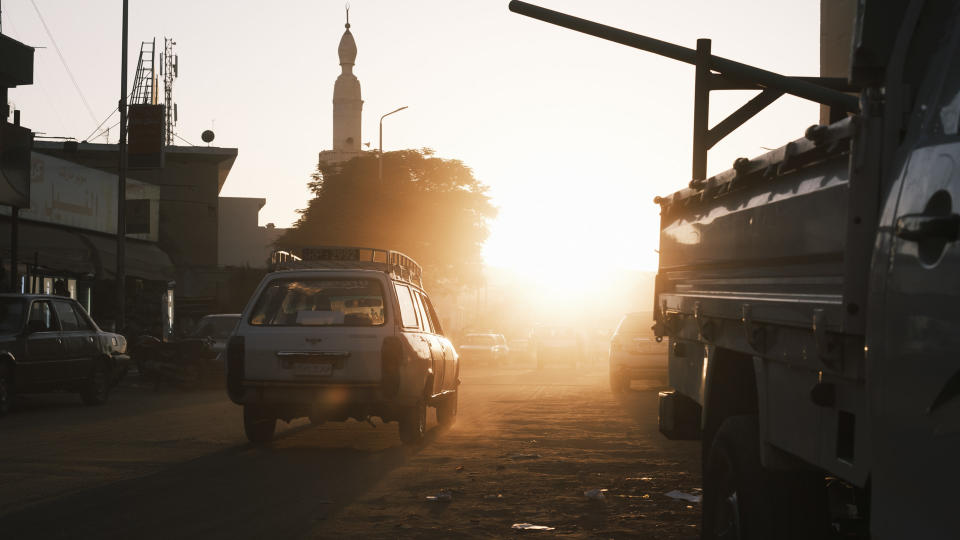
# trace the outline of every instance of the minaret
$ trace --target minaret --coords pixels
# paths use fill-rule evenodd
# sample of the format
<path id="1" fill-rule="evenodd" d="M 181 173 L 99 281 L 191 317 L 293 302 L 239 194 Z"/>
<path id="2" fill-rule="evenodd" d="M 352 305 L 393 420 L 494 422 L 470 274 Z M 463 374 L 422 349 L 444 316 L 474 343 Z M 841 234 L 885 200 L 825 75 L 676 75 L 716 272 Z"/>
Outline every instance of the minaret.
<path id="1" fill-rule="evenodd" d="M 337 160 L 347 160 L 360 154 L 361 147 L 361 119 L 363 102 L 361 98 L 360 80 L 352 73 L 357 53 L 357 47 L 353 36 L 350 31 L 349 12 L 349 6 L 346 12 L 345 31 L 341 38 L 338 49 L 339 58 L 342 72 L 335 81 L 333 100 L 333 152 Z"/>

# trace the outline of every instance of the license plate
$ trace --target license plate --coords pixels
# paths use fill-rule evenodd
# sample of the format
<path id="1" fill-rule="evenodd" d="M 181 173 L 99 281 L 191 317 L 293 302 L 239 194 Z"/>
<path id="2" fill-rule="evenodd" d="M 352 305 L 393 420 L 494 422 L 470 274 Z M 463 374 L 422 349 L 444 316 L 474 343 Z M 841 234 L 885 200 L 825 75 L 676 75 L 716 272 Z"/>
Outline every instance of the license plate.
<path id="1" fill-rule="evenodd" d="M 304 376 L 327 376 L 332 375 L 333 367 L 331 363 L 294 363 L 294 374 Z"/>

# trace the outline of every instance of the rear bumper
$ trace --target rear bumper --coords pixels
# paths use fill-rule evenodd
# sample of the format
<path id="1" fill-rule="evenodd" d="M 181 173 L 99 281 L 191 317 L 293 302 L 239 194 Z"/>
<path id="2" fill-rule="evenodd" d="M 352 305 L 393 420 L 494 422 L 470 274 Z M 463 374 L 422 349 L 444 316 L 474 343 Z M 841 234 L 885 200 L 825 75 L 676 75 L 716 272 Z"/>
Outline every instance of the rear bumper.
<path id="1" fill-rule="evenodd" d="M 627 374 L 634 373 L 654 367 L 667 367 L 667 356 L 663 353 L 634 353 L 623 351 L 618 351 L 610 353 L 609 363 L 611 372 L 621 372 Z"/>
<path id="2" fill-rule="evenodd" d="M 295 417 L 317 415 L 333 419 L 348 416 L 361 417 L 366 415 L 382 417 L 386 420 L 390 420 L 397 408 L 414 404 L 415 398 L 405 400 L 401 395 L 391 399 L 384 398 L 381 383 L 342 383 L 311 381 L 282 381 L 244 380 L 242 384 L 242 393 L 234 401 L 239 404 L 250 405 L 260 405 L 278 412 L 279 417 Z"/>

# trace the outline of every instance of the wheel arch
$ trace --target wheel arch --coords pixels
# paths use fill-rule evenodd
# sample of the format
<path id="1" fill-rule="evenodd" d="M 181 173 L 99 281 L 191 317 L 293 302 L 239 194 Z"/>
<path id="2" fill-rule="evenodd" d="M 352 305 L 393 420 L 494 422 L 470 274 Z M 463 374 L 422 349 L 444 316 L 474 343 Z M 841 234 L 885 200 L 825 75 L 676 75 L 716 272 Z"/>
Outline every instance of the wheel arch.
<path id="1" fill-rule="evenodd" d="M 708 347 L 705 362 L 703 389 L 703 415 L 701 420 L 703 448 L 705 452 L 709 449 L 718 429 L 725 419 L 731 416 L 757 414 L 762 410 L 759 397 L 766 394 L 759 386 L 753 356 L 724 348 Z"/>

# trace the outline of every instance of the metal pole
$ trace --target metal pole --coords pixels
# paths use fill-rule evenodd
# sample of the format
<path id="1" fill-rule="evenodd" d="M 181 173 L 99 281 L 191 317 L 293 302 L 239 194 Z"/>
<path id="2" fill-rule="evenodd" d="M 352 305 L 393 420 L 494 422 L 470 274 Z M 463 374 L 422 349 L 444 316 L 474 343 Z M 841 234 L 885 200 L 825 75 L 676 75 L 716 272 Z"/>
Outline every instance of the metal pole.
<path id="1" fill-rule="evenodd" d="M 19 208 L 15 206 L 11 208 L 11 257 L 10 261 L 11 267 L 11 273 L 10 290 L 15 293 L 19 292 L 18 283 L 19 279 L 18 272 L 18 254 L 19 244 L 18 240 L 19 236 Z"/>
<path id="2" fill-rule="evenodd" d="M 120 113 L 120 138 L 118 146 L 119 159 L 118 176 L 117 223 L 117 270 L 116 274 L 117 284 L 116 298 L 117 302 L 116 321 L 116 331 L 122 331 L 125 326 L 125 233 L 126 226 L 125 219 L 125 211 L 127 160 L 126 135 L 127 127 L 127 69 L 128 47 L 128 0 L 122 0 L 122 33 L 120 99 L 119 107 Z"/>
<path id="3" fill-rule="evenodd" d="M 517 0 L 510 0 L 509 9 L 513 12 L 590 35 L 660 55 L 690 64 L 697 64 L 695 50 L 594 22 Z M 764 87 L 780 89 L 789 94 L 820 103 L 837 106 L 851 112 L 859 111 L 859 102 L 857 97 L 807 81 L 789 77 L 717 56 L 710 56 L 710 69 L 734 78 L 750 81 Z"/>
<path id="4" fill-rule="evenodd" d="M 692 180 L 706 180 L 707 166 L 707 145 L 710 91 L 710 79 L 711 75 L 709 64 L 711 53 L 711 39 L 697 39 L 694 104 L 693 119 L 692 164 Z"/>
<path id="5" fill-rule="evenodd" d="M 382 170 L 383 140 L 382 136 L 383 130 L 382 128 L 383 124 L 383 119 L 388 116 L 408 108 L 408 106 L 404 106 L 385 114 L 380 117 L 379 128 L 379 143 L 378 166 L 378 182 L 382 183 Z"/>

